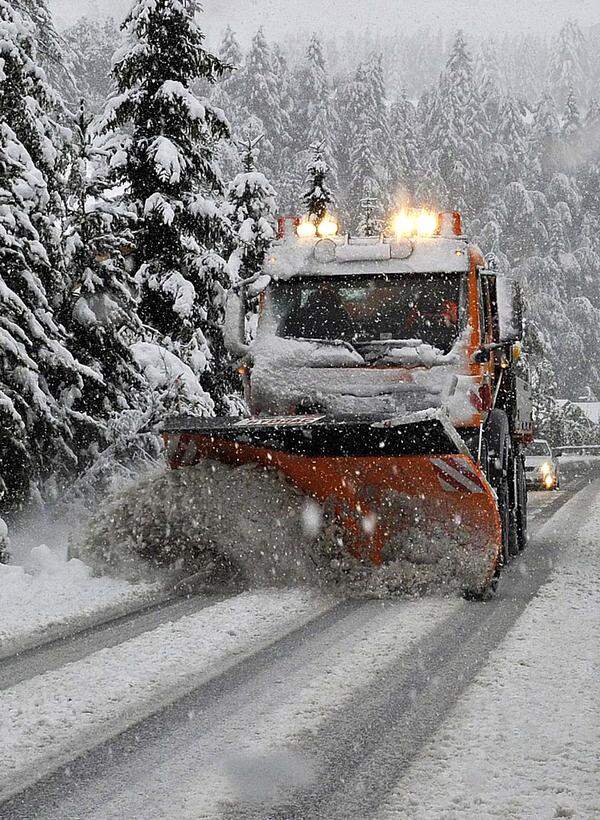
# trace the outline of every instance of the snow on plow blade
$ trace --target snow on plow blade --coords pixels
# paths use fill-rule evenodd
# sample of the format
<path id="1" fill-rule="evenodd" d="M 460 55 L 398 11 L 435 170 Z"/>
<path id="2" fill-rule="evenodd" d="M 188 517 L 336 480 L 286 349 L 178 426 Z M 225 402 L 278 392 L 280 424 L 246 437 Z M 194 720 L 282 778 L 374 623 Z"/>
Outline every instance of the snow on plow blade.
<path id="1" fill-rule="evenodd" d="M 246 419 L 219 418 L 205 419 L 184 417 L 169 419 L 162 428 L 170 467 L 174 469 L 191 466 L 207 459 L 234 465 L 253 463 L 282 472 L 299 490 L 332 510 L 343 534 L 343 548 L 355 558 L 376 565 L 392 564 L 399 560 L 408 560 L 425 566 L 440 561 L 451 562 L 464 590 L 481 594 L 491 583 L 501 549 L 501 525 L 494 493 L 453 426 L 439 413 L 406 420 L 316 416 L 261 417 Z"/>

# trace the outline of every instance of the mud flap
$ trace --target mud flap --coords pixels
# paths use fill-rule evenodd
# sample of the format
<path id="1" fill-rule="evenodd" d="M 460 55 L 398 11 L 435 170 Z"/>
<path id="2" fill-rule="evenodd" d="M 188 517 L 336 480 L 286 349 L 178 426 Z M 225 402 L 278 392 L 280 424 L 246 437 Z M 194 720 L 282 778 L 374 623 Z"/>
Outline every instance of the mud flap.
<path id="1" fill-rule="evenodd" d="M 332 509 L 339 524 L 343 547 L 355 560 L 379 566 L 407 562 L 417 565 L 422 576 L 427 568 L 443 565 L 468 593 L 479 594 L 491 584 L 501 548 L 501 527 L 495 494 L 454 427 L 440 412 L 384 420 L 361 417 L 331 418 L 319 415 L 238 419 L 224 418 L 202 419 L 179 418 L 170 420 L 162 428 L 170 466 L 175 469 L 210 459 L 234 465 L 256 462 L 265 468 L 279 470 L 304 493 Z"/>

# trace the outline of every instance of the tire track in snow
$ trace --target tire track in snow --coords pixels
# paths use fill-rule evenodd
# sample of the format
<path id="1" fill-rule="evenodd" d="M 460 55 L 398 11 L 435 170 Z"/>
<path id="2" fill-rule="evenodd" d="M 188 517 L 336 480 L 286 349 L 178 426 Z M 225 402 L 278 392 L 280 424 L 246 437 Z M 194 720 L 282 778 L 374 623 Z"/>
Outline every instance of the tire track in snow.
<path id="1" fill-rule="evenodd" d="M 16 685 L 37 675 L 62 668 L 68 663 L 76 662 L 102 649 L 114 647 L 143 633 L 150 631 L 167 622 L 172 622 L 203 609 L 236 594 L 225 595 L 213 594 L 198 595 L 183 599 L 170 597 L 97 622 L 44 643 L 15 653 L 0 660 L 0 691 Z"/>
<path id="2" fill-rule="evenodd" d="M 397 665 L 370 695 L 360 720 L 351 718 L 359 704 L 348 715 L 335 717 L 315 739 L 323 753 L 323 779 L 303 794 L 299 792 L 281 815 L 281 806 L 273 806 L 264 814 L 246 811 L 238 817 L 284 817 L 288 820 L 345 820 L 349 817 L 372 817 L 388 794 L 394 789 L 412 761 L 440 727 L 446 717 L 542 586 L 550 577 L 567 532 L 571 542 L 582 520 L 581 511 L 589 506 L 588 495 L 598 490 L 571 491 L 554 509 L 554 514 L 569 502 L 573 503 L 561 514 L 562 530 L 557 532 L 552 513 L 544 510 L 544 523 L 537 531 L 526 552 L 506 572 L 496 597 L 489 603 L 475 603 L 457 612 L 455 616 L 432 633 L 421 643 L 407 665 Z M 576 487 L 588 487 L 590 480 L 584 479 Z"/>
<path id="3" fill-rule="evenodd" d="M 450 715 L 414 761 L 386 799 L 378 815 L 379 820 L 425 820 L 432 817 L 474 818 L 504 818 L 600 817 L 600 691 L 597 684 L 600 672 L 600 655 L 597 638 L 600 631 L 600 588 L 597 560 L 600 525 L 600 483 L 581 494 L 577 507 L 584 526 L 569 527 L 570 540 L 563 543 L 551 578 L 516 623 L 484 669 L 477 675 L 476 684 L 464 693 Z"/>
<path id="4" fill-rule="evenodd" d="M 169 707 L 81 758 L 30 792 L 15 798 L 3 807 L 5 820 L 21 817 L 102 818 L 129 816 L 151 818 L 220 817 L 238 809 L 241 800 L 253 803 L 256 797 L 272 799 L 288 789 L 310 782 L 319 770 L 319 756 L 297 744 L 300 738 L 315 735 L 328 714 L 354 701 L 356 692 L 370 691 L 389 666 L 414 649 L 426 634 L 453 612 L 466 606 L 461 599 L 427 599 L 415 601 L 347 601 L 263 650 Z"/>
<path id="5" fill-rule="evenodd" d="M 269 591 L 244 593 L 141 635 L 115 647 L 101 650 L 81 660 L 23 682 L 3 692 L 0 701 L 0 800 L 30 785 L 83 752 L 112 737 L 212 678 L 335 606 L 335 601 L 305 590 Z"/>

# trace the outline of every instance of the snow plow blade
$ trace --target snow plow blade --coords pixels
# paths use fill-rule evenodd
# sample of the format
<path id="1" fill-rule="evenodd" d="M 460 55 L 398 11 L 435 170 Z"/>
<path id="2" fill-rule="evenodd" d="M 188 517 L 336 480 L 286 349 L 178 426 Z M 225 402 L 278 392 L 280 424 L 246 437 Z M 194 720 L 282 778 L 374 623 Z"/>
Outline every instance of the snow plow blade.
<path id="1" fill-rule="evenodd" d="M 445 561 L 449 557 L 443 552 L 459 549 L 463 591 L 480 595 L 491 585 L 501 553 L 501 525 L 495 494 L 456 430 L 445 417 L 435 413 L 428 417 L 386 420 L 357 417 L 302 416 L 206 419 L 183 417 L 169 419 L 162 428 L 170 468 L 190 467 L 206 459 L 233 465 L 253 463 L 282 472 L 301 492 L 332 509 L 343 533 L 343 549 L 360 561 L 378 565 L 396 562 L 409 548 L 411 559 L 427 564 L 433 554 Z"/>

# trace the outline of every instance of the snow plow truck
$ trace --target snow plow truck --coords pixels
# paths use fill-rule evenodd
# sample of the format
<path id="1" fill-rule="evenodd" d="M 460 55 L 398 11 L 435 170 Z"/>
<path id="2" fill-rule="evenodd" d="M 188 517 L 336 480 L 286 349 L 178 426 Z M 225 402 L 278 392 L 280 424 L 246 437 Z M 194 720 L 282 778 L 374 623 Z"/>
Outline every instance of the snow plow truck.
<path id="1" fill-rule="evenodd" d="M 527 495 L 522 448 L 533 437 L 528 384 L 517 374 L 523 333 L 521 293 L 516 283 L 501 274 L 463 234 L 460 214 L 406 209 L 395 215 L 385 235 L 361 237 L 341 235 L 332 216 L 320 221 L 280 218 L 278 239 L 260 275 L 232 289 L 227 300 L 225 337 L 243 380 L 250 418 L 170 418 L 163 429 L 170 468 L 181 469 L 208 459 L 236 466 L 254 463 L 283 474 L 301 493 L 334 511 L 344 548 L 357 562 L 380 566 L 408 558 L 424 563 L 446 560 L 453 549 L 459 557 L 453 565 L 466 596 L 481 597 L 494 585 L 501 567 L 527 545 Z M 248 303 L 258 299 L 258 320 L 252 341 L 248 342 Z"/>

